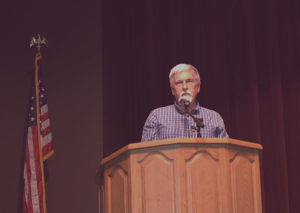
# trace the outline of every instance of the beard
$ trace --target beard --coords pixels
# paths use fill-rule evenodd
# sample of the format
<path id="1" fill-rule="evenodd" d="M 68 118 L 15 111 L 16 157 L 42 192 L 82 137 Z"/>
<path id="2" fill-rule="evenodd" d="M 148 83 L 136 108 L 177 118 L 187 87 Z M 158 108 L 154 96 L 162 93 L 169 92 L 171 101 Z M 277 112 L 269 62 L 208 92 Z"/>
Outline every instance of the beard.
<path id="1" fill-rule="evenodd" d="M 193 99 L 192 96 L 192 92 L 188 90 L 187 91 L 183 91 L 180 93 L 180 97 L 178 99 L 178 103 L 181 103 L 183 101 L 189 101 L 187 102 L 191 103 Z"/>

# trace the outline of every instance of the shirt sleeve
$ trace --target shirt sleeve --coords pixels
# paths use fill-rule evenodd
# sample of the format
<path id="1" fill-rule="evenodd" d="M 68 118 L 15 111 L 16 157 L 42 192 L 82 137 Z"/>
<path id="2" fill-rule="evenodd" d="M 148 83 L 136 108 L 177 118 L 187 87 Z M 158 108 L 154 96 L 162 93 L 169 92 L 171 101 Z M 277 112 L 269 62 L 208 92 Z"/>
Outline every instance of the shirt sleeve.
<path id="1" fill-rule="evenodd" d="M 157 140 L 160 126 L 158 122 L 157 115 L 155 112 L 156 111 L 152 111 L 148 117 L 144 125 L 143 132 L 142 131 L 142 136 L 141 140 L 142 142 L 147 141 Z"/>
<path id="2" fill-rule="evenodd" d="M 229 137 L 226 131 L 224 122 L 221 116 L 217 113 L 218 119 L 218 124 L 216 128 L 216 133 L 215 131 L 216 135 L 214 136 L 221 138 L 227 138 Z"/>

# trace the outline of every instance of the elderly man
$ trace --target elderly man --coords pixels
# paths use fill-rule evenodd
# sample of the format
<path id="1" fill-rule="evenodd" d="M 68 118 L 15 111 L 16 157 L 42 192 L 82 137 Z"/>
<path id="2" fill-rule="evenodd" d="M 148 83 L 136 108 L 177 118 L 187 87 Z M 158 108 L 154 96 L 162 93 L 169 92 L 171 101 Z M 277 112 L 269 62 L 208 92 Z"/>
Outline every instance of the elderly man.
<path id="1" fill-rule="evenodd" d="M 201 107 L 196 99 L 197 96 L 200 91 L 201 82 L 198 70 L 194 66 L 187 64 L 179 64 L 171 69 L 169 76 L 171 91 L 175 99 L 175 104 L 153 110 L 148 117 L 145 123 L 142 135 L 142 141 L 148 141 L 171 138 L 182 137 L 228 137 L 223 120 L 217 112 Z"/>

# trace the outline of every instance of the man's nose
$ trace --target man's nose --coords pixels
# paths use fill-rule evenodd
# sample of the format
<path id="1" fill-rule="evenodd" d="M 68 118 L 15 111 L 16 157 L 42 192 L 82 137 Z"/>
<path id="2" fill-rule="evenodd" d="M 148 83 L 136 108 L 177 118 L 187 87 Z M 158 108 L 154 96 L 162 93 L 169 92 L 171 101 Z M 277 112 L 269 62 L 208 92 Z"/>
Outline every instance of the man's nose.
<path id="1" fill-rule="evenodd" d="M 183 84 L 183 88 L 185 91 L 188 87 L 187 88 L 187 84 L 184 80 Z"/>

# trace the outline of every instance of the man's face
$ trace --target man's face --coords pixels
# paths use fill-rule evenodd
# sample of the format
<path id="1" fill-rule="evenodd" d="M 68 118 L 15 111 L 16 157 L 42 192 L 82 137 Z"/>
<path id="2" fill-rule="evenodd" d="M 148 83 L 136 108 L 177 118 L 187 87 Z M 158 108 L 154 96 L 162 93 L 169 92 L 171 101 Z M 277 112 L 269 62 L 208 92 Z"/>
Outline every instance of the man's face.
<path id="1" fill-rule="evenodd" d="M 185 71 L 181 71 L 174 74 L 172 83 L 171 88 L 172 93 L 177 101 L 180 97 L 184 97 L 187 101 L 188 99 L 193 104 L 195 103 L 197 94 L 200 92 L 200 82 L 197 82 L 196 77 L 193 71 L 194 70 L 183 70 Z"/>

